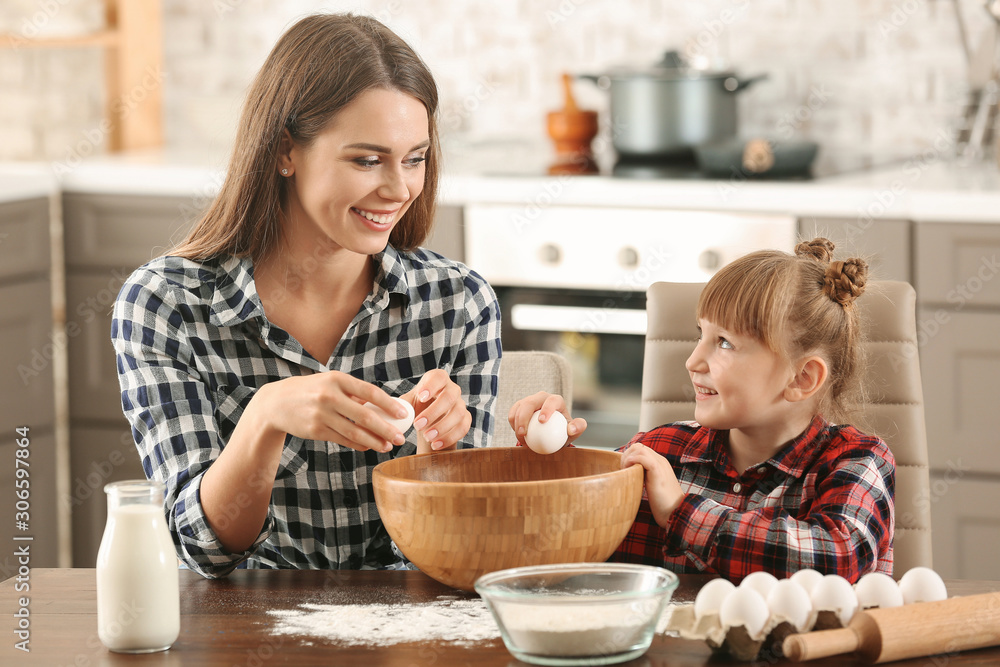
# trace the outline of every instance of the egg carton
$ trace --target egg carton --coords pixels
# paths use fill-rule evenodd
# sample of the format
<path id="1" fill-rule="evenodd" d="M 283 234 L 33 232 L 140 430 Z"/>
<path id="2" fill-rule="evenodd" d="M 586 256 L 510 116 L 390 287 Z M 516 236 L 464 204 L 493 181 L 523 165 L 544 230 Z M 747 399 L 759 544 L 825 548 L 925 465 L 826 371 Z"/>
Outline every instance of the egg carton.
<path id="1" fill-rule="evenodd" d="M 663 632 L 671 633 L 686 639 L 705 641 L 712 649 L 742 661 L 754 661 L 782 657 L 781 645 L 786 637 L 797 632 L 796 627 L 781 617 L 770 617 L 758 633 L 752 635 L 745 626 L 724 627 L 717 613 L 710 613 L 698 618 L 695 613 L 693 604 L 675 606 Z M 837 612 L 823 611 L 813 613 L 808 624 L 812 630 L 833 629 L 843 627 Z"/>
<path id="2" fill-rule="evenodd" d="M 887 574 L 867 573 L 854 588 L 840 576 L 832 575 L 824 576 L 813 570 L 800 571 L 787 580 L 778 580 L 772 575 L 762 572 L 750 573 L 737 588 L 723 579 L 711 580 L 702 587 L 694 604 L 676 606 L 662 630 L 683 638 L 704 641 L 715 650 L 742 661 L 771 660 L 781 658 L 783 641 L 790 635 L 845 627 L 857 610 L 947 598 L 946 587 L 938 574 L 929 568 L 917 567 L 905 573 L 898 585 Z"/>

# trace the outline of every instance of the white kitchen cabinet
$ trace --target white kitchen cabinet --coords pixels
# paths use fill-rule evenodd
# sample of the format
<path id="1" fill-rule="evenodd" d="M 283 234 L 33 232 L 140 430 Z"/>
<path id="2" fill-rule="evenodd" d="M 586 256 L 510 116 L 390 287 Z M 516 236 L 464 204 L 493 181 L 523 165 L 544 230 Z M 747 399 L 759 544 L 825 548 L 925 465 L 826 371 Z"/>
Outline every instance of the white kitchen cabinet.
<path id="1" fill-rule="evenodd" d="M 989 546 L 1000 547 L 1000 435 L 1000 276 L 1000 224 L 927 223 L 916 225 L 915 254 L 916 262 L 915 285 L 918 297 L 918 334 L 932 480 L 932 523 L 935 567 L 944 577 L 997 578 L 1000 570 Z"/>
<path id="2" fill-rule="evenodd" d="M 54 358 L 58 357 L 56 346 L 64 343 L 53 336 L 49 216 L 49 201 L 43 197 L 0 204 L 0 378 L 3 382 L 3 399 L 0 403 L 0 538 L 7 547 L 0 556 L 0 579 L 17 572 L 17 563 L 13 556 L 14 548 L 24 543 L 12 541 L 15 536 L 30 536 L 30 567 L 58 567 L 56 474 Z M 28 450 L 26 477 L 21 476 L 21 490 L 27 498 L 28 530 L 18 530 L 15 524 L 17 470 L 18 428 L 27 428 Z"/>

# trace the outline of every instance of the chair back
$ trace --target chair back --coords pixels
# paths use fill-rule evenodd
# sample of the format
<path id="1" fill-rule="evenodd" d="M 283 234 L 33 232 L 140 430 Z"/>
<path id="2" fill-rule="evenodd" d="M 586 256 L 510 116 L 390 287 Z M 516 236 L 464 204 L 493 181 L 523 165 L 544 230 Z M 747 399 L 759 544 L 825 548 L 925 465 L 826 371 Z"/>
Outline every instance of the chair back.
<path id="1" fill-rule="evenodd" d="M 508 414 L 514 403 L 520 399 L 540 391 L 562 395 L 570 409 L 572 405 L 572 375 L 570 363 L 557 353 L 545 351 L 504 351 L 501 360 L 498 378 L 498 395 L 496 400 L 494 413 L 496 421 L 491 446 L 511 446 L 515 444 L 516 438 L 508 423 Z"/>
<path id="2" fill-rule="evenodd" d="M 868 401 L 856 426 L 866 432 L 878 435 L 887 443 L 896 460 L 894 570 L 898 575 L 917 565 L 931 566 L 930 484 L 922 389 L 917 346 L 914 290 L 908 283 L 895 281 L 874 281 L 868 283 L 865 294 L 858 300 L 865 338 L 866 366 L 861 377 Z M 685 364 L 697 341 L 696 306 L 703 284 L 661 282 L 652 284 L 647 292 L 648 325 L 644 353 L 640 430 L 645 431 L 667 422 L 694 419 L 694 393 Z"/>

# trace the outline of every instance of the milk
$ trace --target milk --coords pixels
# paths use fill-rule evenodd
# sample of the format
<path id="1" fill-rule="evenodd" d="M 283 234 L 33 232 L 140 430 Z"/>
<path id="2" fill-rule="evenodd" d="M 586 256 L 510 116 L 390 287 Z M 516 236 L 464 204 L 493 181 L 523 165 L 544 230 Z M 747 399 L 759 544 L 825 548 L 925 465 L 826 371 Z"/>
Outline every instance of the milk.
<path id="1" fill-rule="evenodd" d="M 110 484 L 105 487 L 108 497 L 108 518 L 97 559 L 98 635 L 101 641 L 109 650 L 126 653 L 141 653 L 166 650 L 179 635 L 179 589 L 177 560 L 173 543 L 166 524 L 163 507 L 163 484 L 158 482 L 133 481 Z"/>

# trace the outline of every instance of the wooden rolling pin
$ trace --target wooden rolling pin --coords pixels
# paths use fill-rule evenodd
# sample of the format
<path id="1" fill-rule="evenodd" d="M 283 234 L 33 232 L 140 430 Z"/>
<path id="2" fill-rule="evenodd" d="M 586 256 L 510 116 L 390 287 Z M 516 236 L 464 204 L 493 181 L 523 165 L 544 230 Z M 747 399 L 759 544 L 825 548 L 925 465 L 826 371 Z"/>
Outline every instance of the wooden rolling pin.
<path id="1" fill-rule="evenodd" d="M 879 663 L 938 654 L 950 654 L 965 650 L 1000 645 L 1000 592 L 952 598 L 938 602 L 916 603 L 893 608 L 877 609 L 857 612 L 846 628 L 818 631 L 787 636 L 782 645 L 784 655 L 794 661 L 812 660 L 856 651 L 862 657 L 871 662 Z"/>

